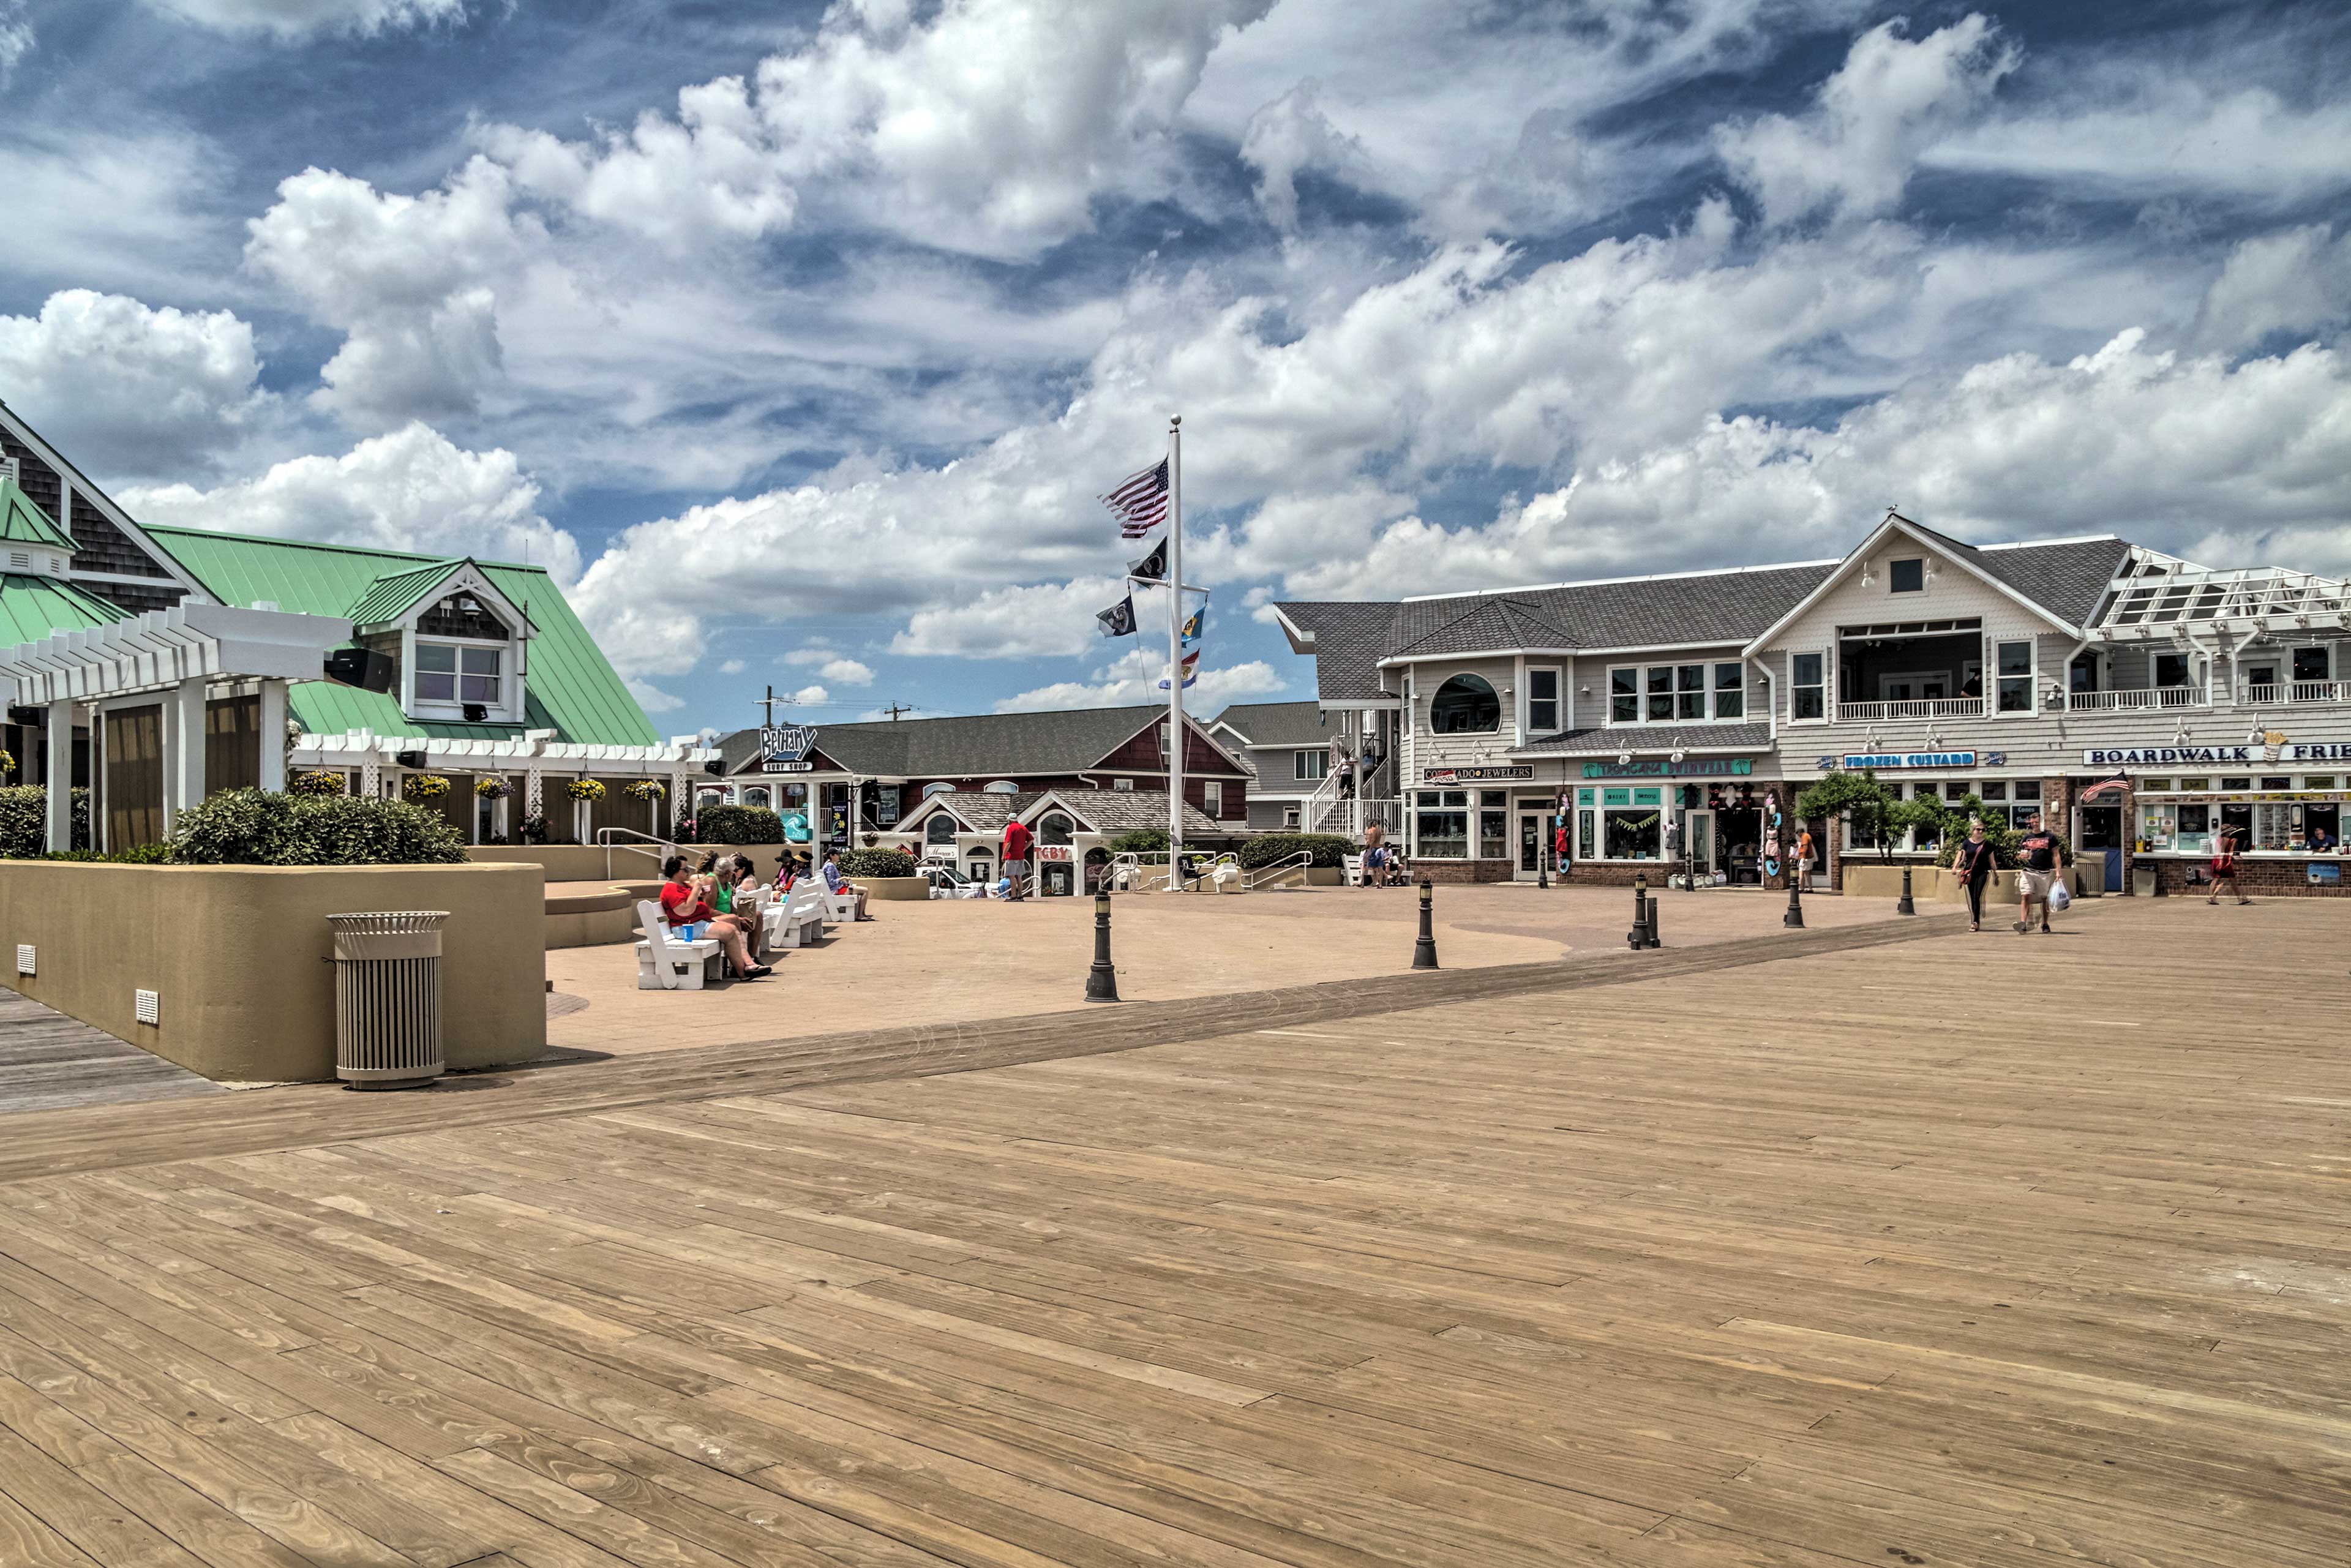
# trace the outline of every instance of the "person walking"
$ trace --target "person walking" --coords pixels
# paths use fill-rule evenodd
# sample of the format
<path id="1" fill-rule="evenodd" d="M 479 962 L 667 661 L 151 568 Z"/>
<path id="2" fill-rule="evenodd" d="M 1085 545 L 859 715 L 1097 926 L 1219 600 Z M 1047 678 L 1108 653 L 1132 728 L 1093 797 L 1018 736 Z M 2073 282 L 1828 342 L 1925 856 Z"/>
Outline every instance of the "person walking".
<path id="1" fill-rule="evenodd" d="M 1795 851 L 1793 871 L 1802 892 L 1808 893 L 1812 891 L 1812 869 L 1817 843 L 1808 824 L 1800 827 Z"/>
<path id="2" fill-rule="evenodd" d="M 2224 884 L 2240 905 L 2249 905 L 2253 902 L 2242 894 L 2240 880 L 2241 845 L 2239 835 L 2241 831 L 2235 823 L 2226 823 L 2221 827 L 2216 853 L 2210 862 L 2211 893 L 2207 904 L 2218 905 Z"/>
<path id="3" fill-rule="evenodd" d="M 1008 902 L 1022 902 L 1025 896 L 1031 838 L 1030 829 L 1016 817 L 1009 821 L 1003 833 L 1000 846 L 1003 874 L 1009 882 Z"/>
<path id="4" fill-rule="evenodd" d="M 1965 886 L 1970 913 L 1970 932 L 1980 932 L 1984 894 L 1995 867 L 1995 852 L 1986 834 L 1985 825 L 1980 819 L 1971 819 L 1967 836 L 1957 848 L 1952 869 Z"/>
<path id="5" fill-rule="evenodd" d="M 1371 888 L 1382 885 L 1390 852 L 1384 846 L 1384 827 L 1374 821 L 1367 825 L 1364 831 L 1364 848 L 1362 857 L 1361 887 Z"/>
<path id="6" fill-rule="evenodd" d="M 2030 933 L 2033 904 L 2040 904 L 2040 933 L 2050 934 L 2051 898 L 2064 867 L 2063 854 L 2056 835 L 2043 827 L 2042 817 L 2037 812 L 2028 817 L 2026 832 L 2019 841 L 2020 878 L 2020 918 L 2013 928 L 2020 934 Z"/>

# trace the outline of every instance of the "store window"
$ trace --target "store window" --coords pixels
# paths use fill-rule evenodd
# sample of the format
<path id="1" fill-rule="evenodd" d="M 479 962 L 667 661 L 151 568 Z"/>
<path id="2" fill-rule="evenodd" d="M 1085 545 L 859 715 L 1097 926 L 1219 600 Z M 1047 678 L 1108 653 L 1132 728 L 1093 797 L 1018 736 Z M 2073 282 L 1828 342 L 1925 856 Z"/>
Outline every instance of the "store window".
<path id="1" fill-rule="evenodd" d="M 958 823 L 943 810 L 933 815 L 925 824 L 925 841 L 927 846 L 950 846 L 955 842 Z"/>
<path id="2" fill-rule="evenodd" d="M 2314 804 L 2303 807 L 2304 847 L 2318 852 L 2338 852 L 2341 842 L 2341 803 Z"/>
<path id="3" fill-rule="evenodd" d="M 466 704 L 495 707 L 502 706 L 502 649 L 418 641 L 415 644 L 414 699 L 421 703 Z"/>
<path id="4" fill-rule="evenodd" d="M 743 804 L 747 807 L 759 808 L 768 808 L 771 806 L 771 795 L 769 789 L 763 786 L 749 786 L 743 790 Z"/>
<path id="5" fill-rule="evenodd" d="M 1996 646 L 1998 677 L 1997 695 L 1997 712 L 2028 714 L 2034 710 L 2032 684 L 2033 649 L 2031 641 L 1998 643 Z"/>
<path id="6" fill-rule="evenodd" d="M 1889 570 L 1889 589 L 1893 593 L 1913 593 L 1924 591 L 1924 561 L 1921 558 L 1892 560 Z"/>
<path id="7" fill-rule="evenodd" d="M 1480 859 L 1503 859 L 1509 854 L 1508 835 L 1509 818 L 1506 791 L 1487 790 L 1480 793 L 1479 812 L 1479 855 Z"/>
<path id="8" fill-rule="evenodd" d="M 2100 659 L 2097 653 L 2086 651 L 2074 659 L 2069 666 L 2069 690 L 2075 693 L 2094 693 L 2100 690 Z"/>
<path id="9" fill-rule="evenodd" d="M 1639 720 L 1639 697 L 1636 670 L 1628 668 L 1618 668 L 1610 670 L 1611 723 L 1634 723 Z"/>
<path id="10" fill-rule="evenodd" d="M 1797 721 L 1823 719 L 1826 716 L 1824 655 L 1819 653 L 1798 653 L 1791 656 L 1792 717 Z"/>
<path id="11" fill-rule="evenodd" d="M 1561 670 L 1548 667 L 1528 670 L 1527 725 L 1529 735 L 1537 737 L 1552 734 L 1561 728 L 1560 706 Z"/>
<path id="12" fill-rule="evenodd" d="M 1220 819 L 1224 816 L 1223 785 L 1221 781 L 1211 780 L 1204 783 L 1204 813 L 1212 820 Z"/>
<path id="13" fill-rule="evenodd" d="M 1604 858 L 1614 860 L 1655 860 L 1660 858 L 1662 841 L 1662 792 L 1657 788 L 1603 790 L 1602 831 Z"/>
<path id="14" fill-rule="evenodd" d="M 1646 716 L 1649 721 L 1671 721 L 1674 716 L 1674 671 L 1672 666 L 1656 666 L 1646 671 L 1645 690 L 1646 697 Z"/>
<path id="15" fill-rule="evenodd" d="M 2292 654 L 2293 680 L 2297 684 L 2324 683 L 2330 679 L 2329 649 L 2325 646 L 2296 648 Z"/>
<path id="16" fill-rule="evenodd" d="M 1416 794 L 1417 857 L 1435 859 L 1467 859 L 1468 852 L 1468 792 L 1423 790 Z"/>
<path id="17" fill-rule="evenodd" d="M 1596 858 L 1596 830 L 1597 813 L 1594 809 L 1596 790 L 1588 788 L 1578 790 L 1578 826 L 1576 856 L 1579 860 L 1589 861 Z"/>
<path id="18" fill-rule="evenodd" d="M 1500 700 L 1490 684 L 1479 675 L 1464 674 L 1448 678 L 1431 698 L 1430 732 L 1440 735 L 1494 733 L 1499 730 L 1501 715 Z"/>
<path id="19" fill-rule="evenodd" d="M 1301 781 L 1319 781 L 1327 777 L 1329 769 L 1329 753 L 1327 748 L 1301 749 L 1293 753 L 1294 779 Z"/>
<path id="20" fill-rule="evenodd" d="M 1725 663 L 1713 665 L 1714 700 L 1714 716 L 1719 720 L 1744 717 L 1744 664 L 1737 663 Z"/>
<path id="21" fill-rule="evenodd" d="M 2190 685 L 2189 655 L 2182 653 L 2158 653 L 2154 657 L 2154 685 L 2159 688 L 2179 688 Z"/>
<path id="22" fill-rule="evenodd" d="M 1677 699 L 1676 718 L 1682 720 L 1703 720 L 1707 716 L 1707 667 L 1703 664 L 1676 666 Z"/>

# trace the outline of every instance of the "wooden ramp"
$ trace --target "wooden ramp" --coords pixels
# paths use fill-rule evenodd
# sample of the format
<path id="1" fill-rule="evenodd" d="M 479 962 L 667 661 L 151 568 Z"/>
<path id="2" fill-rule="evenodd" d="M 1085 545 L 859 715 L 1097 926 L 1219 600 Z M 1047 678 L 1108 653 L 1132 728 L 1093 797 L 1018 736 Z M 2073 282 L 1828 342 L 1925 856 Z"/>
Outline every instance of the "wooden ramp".
<path id="1" fill-rule="evenodd" d="M 226 1092 L 219 1085 L 106 1033 L 12 991 L 0 990 L 0 1114 L 193 1098 Z"/>

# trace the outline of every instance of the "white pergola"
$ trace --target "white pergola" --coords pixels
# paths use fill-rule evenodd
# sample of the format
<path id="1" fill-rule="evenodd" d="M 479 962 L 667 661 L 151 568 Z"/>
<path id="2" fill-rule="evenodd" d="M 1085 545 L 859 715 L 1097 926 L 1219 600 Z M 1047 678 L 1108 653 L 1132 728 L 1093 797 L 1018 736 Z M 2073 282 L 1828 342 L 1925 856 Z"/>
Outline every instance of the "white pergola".
<path id="1" fill-rule="evenodd" d="M 62 632 L 0 651 L 0 680 L 12 688 L 11 704 L 46 708 L 48 761 L 46 841 L 53 851 L 69 846 L 73 728 L 79 709 L 91 711 L 93 784 L 101 779 L 100 715 L 110 709 L 152 701 L 160 703 L 165 831 L 179 810 L 205 799 L 206 702 L 213 688 L 258 685 L 261 789 L 284 789 L 284 746 L 270 742 L 286 732 L 287 688 L 295 681 L 320 679 L 327 653 L 349 642 L 351 627 L 346 620 L 204 603 L 187 603 L 89 630 Z M 103 831 L 94 813 L 93 837 Z"/>
<path id="2" fill-rule="evenodd" d="M 2195 632 L 2208 629 L 2220 635 L 2241 638 L 2263 632 L 2284 633 L 2351 626 L 2351 582 L 2280 568 L 2213 570 L 2142 548 L 2133 548 L 2110 583 L 2105 611 L 2089 629 L 2108 641 L 2189 640 Z"/>
<path id="3" fill-rule="evenodd" d="M 523 807 L 528 815 L 544 814 L 546 781 L 602 775 L 662 780 L 673 812 L 684 797 L 690 776 L 718 758 L 718 752 L 688 735 L 654 746 L 564 742 L 554 729 L 527 730 L 519 737 L 426 737 L 361 731 L 302 736 L 296 743 L 292 758 L 298 767 L 358 770 L 361 793 L 376 794 L 384 769 L 397 767 L 402 753 L 423 753 L 425 771 L 486 774 L 519 774 L 524 778 Z"/>

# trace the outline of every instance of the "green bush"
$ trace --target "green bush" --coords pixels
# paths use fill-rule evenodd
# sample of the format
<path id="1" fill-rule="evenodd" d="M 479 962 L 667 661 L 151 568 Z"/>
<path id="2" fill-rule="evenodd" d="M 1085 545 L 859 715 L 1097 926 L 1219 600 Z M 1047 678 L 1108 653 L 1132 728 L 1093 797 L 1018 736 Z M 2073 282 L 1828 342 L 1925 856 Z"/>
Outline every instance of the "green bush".
<path id="1" fill-rule="evenodd" d="M 151 864 L 167 863 L 171 859 L 169 844 L 151 843 L 119 852 L 102 852 L 86 848 L 61 852 L 52 852 L 38 857 L 47 861 L 89 863 Z"/>
<path id="2" fill-rule="evenodd" d="M 1165 854 L 1169 847 L 1169 833 L 1165 828 L 1151 828 L 1127 831 L 1108 841 L 1107 848 L 1113 853 L 1133 853 L 1140 855 Z"/>
<path id="3" fill-rule="evenodd" d="M 918 868 L 915 857 L 904 850 L 876 848 L 852 850 L 841 856 L 840 863 L 843 873 L 852 878 L 908 878 L 916 875 Z"/>
<path id="4" fill-rule="evenodd" d="M 298 796 L 242 789 L 214 795 L 199 806 L 179 812 L 170 849 L 174 862 L 197 864 L 322 865 L 458 863 L 465 859 L 465 844 L 455 828 L 437 813 L 401 801 L 353 796 Z"/>
<path id="5" fill-rule="evenodd" d="M 702 808 L 694 818 L 694 833 L 689 841 L 709 844 L 748 845 L 779 844 L 786 841 L 781 816 L 768 808 L 726 805 L 712 805 Z"/>
<path id="6" fill-rule="evenodd" d="M 39 784 L 0 788 L 0 858 L 37 858 L 45 853 L 47 789 Z M 76 788 L 70 792 L 71 843 L 74 848 L 87 848 L 90 842 L 89 790 Z"/>
<path id="7" fill-rule="evenodd" d="M 2012 870 L 2021 863 L 2016 847 L 2024 833 L 2000 818 L 1982 816 L 1985 809 L 1980 800 L 1972 793 L 1959 801 L 1951 803 L 1944 831 L 1944 841 L 1937 855 L 1937 864 L 1947 868 L 1954 864 L 1959 843 L 1966 839 L 1969 821 L 1984 817 L 1987 841 L 1993 846 L 1995 866 L 2001 870 Z M 2051 829 L 2064 863 L 2073 863 L 2073 849 L 2065 836 Z"/>
<path id="8" fill-rule="evenodd" d="M 1245 869 L 1256 869 L 1290 858 L 1304 851 L 1311 854 L 1311 866 L 1334 869 L 1343 863 L 1342 857 L 1354 852 L 1352 841 L 1341 835 L 1290 832 L 1262 834 L 1245 842 L 1238 852 L 1238 862 Z"/>

